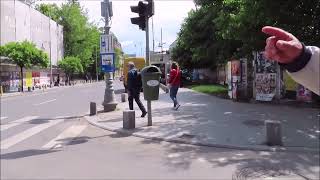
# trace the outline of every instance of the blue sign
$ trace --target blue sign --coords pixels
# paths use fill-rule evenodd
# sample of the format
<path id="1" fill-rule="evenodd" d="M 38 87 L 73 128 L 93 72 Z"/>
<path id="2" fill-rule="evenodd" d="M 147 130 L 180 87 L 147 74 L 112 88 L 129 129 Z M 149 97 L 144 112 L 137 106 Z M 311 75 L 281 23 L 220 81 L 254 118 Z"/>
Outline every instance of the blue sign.
<path id="1" fill-rule="evenodd" d="M 104 72 L 114 72 L 115 70 L 115 53 L 102 53 L 100 54 L 101 70 Z"/>

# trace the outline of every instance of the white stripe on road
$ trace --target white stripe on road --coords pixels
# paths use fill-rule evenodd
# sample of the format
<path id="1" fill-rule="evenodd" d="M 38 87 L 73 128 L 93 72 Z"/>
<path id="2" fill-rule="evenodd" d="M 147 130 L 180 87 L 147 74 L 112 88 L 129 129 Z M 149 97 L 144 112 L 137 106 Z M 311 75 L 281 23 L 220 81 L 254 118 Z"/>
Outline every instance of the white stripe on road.
<path id="1" fill-rule="evenodd" d="M 54 149 L 62 147 L 62 145 L 66 143 L 66 138 L 69 141 L 78 136 L 87 126 L 85 125 L 73 125 L 64 131 L 59 135 L 55 138 L 53 139 L 48 143 L 41 148 L 48 149 Z"/>
<path id="2" fill-rule="evenodd" d="M 36 106 L 48 103 L 55 101 L 57 100 L 55 99 L 51 99 L 53 100 L 49 100 L 38 104 L 34 104 L 34 106 Z"/>
<path id="3" fill-rule="evenodd" d="M 1 115 L 0 120 L 3 120 L 9 118 L 7 117 L 2 117 Z"/>
<path id="4" fill-rule="evenodd" d="M 41 124 L 34 127 L 30 129 L 24 131 L 16 135 L 6 139 L 1 142 L 1 149 L 7 149 L 16 144 L 38 133 L 39 133 L 44 130 L 61 122 L 65 120 L 64 119 L 61 119 L 57 120 L 50 121 L 47 123 Z"/>
<path id="5" fill-rule="evenodd" d="M 8 129 L 19 125 L 34 119 L 38 118 L 38 116 L 27 116 L 25 117 L 24 117 L 20 119 L 10 122 L 6 124 L 1 124 L 1 131 L 7 130 Z"/>

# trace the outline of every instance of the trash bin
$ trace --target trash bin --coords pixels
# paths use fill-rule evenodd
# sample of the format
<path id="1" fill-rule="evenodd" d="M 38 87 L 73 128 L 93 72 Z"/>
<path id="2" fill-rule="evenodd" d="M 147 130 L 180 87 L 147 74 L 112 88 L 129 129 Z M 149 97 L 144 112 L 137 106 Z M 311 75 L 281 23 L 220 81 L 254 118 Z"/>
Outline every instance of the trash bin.
<path id="1" fill-rule="evenodd" d="M 142 82 L 143 89 L 144 93 L 144 99 L 152 101 L 153 100 L 158 100 L 159 98 L 159 94 L 160 78 L 162 73 L 161 72 L 159 68 L 155 66 L 148 66 L 144 68 L 143 68 L 141 72 Z"/>

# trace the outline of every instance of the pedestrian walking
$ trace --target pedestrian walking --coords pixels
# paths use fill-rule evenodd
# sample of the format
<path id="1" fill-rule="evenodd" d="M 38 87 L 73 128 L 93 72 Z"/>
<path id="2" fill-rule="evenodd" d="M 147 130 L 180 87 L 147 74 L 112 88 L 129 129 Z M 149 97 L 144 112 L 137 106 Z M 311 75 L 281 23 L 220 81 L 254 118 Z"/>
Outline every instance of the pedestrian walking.
<path id="1" fill-rule="evenodd" d="M 145 108 L 140 99 L 140 94 L 142 86 L 141 78 L 141 74 L 139 73 L 135 67 L 135 65 L 133 62 L 129 62 L 128 65 L 128 69 L 129 69 L 128 73 L 127 86 L 128 92 L 128 96 L 129 106 L 130 110 L 133 110 L 133 100 L 135 100 L 140 109 L 142 113 L 141 117 L 145 117 L 147 113 L 147 112 Z"/>
<path id="2" fill-rule="evenodd" d="M 172 100 L 174 104 L 173 110 L 178 110 L 180 106 L 179 102 L 178 104 L 177 96 L 178 90 L 180 86 L 181 82 L 181 74 L 179 66 L 177 62 L 173 62 L 171 66 L 170 75 L 169 81 L 170 97 Z"/>

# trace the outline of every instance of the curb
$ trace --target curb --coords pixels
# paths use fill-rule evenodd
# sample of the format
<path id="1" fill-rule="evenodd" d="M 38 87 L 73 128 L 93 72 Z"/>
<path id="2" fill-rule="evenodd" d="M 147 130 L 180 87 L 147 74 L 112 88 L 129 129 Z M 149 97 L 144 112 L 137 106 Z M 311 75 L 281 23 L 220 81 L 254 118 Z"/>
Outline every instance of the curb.
<path id="1" fill-rule="evenodd" d="M 133 132 L 130 132 L 130 130 L 126 130 L 121 128 L 111 127 L 104 126 L 100 124 L 95 122 L 95 119 L 100 119 L 99 117 L 95 116 L 84 116 L 85 119 L 92 125 L 108 131 L 114 132 L 122 134 L 129 135 L 141 138 L 153 140 L 158 141 L 162 141 L 174 143 L 187 144 L 199 146 L 210 147 L 221 148 L 239 150 L 263 151 L 274 152 L 292 152 L 315 153 L 319 153 L 320 150 L 318 149 L 302 147 L 269 147 L 260 145 L 258 146 L 246 146 L 227 144 L 226 144 L 204 143 L 193 140 L 187 140 L 176 138 L 169 138 L 153 137 L 145 135 L 138 134 Z"/>
<path id="2" fill-rule="evenodd" d="M 1 99 L 5 99 L 13 97 L 23 96 L 27 96 L 31 95 L 44 93 L 46 92 L 53 91 L 57 90 L 70 88 L 75 87 L 80 87 L 82 86 L 95 84 L 98 82 L 93 82 L 95 83 L 90 83 L 78 84 L 71 86 L 73 85 L 69 86 L 62 86 L 58 87 L 48 88 L 44 90 L 38 90 L 31 92 L 26 91 L 24 92 L 9 93 L 7 94 L 5 93 L 1 95 L 0 96 Z M 98 83 L 100 83 L 99 81 Z"/>

